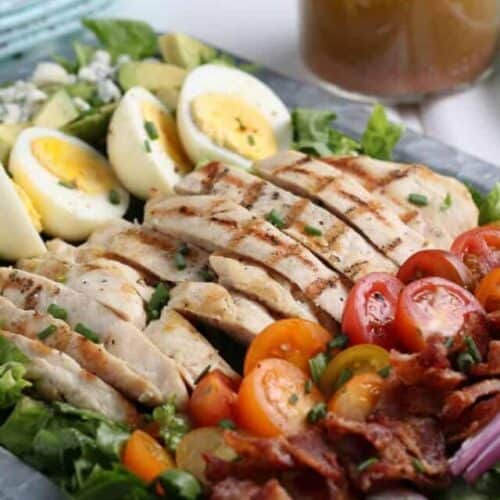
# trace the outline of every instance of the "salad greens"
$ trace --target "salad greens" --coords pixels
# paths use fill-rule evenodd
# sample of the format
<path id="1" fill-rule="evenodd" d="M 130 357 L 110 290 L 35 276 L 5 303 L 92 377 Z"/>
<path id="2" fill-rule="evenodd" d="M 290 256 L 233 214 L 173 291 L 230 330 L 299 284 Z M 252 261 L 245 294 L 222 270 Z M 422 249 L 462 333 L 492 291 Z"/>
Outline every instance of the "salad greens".
<path id="1" fill-rule="evenodd" d="M 31 386 L 30 382 L 24 379 L 26 373 L 26 369 L 25 365 L 28 361 L 27 357 L 15 346 L 3 337 L 0 337 L 0 409 L 4 409 L 12 407 L 21 397 L 24 389 Z"/>
<path id="2" fill-rule="evenodd" d="M 473 197 L 479 209 L 479 224 L 483 225 L 500 220 L 500 183 L 497 183 L 487 195 L 483 196 L 477 192 Z"/>
<path id="3" fill-rule="evenodd" d="M 500 489 L 500 462 L 499 464 L 479 478 L 474 485 L 469 485 L 461 479 L 456 480 L 447 490 L 433 497 L 436 500 L 498 500 Z"/>
<path id="4" fill-rule="evenodd" d="M 190 429 L 189 423 L 183 415 L 176 413 L 175 401 L 172 398 L 170 401 L 154 409 L 152 415 L 153 420 L 159 424 L 160 428 L 160 435 L 163 440 L 165 445 L 170 451 L 175 452 L 176 448 L 183 437 Z"/>
<path id="5" fill-rule="evenodd" d="M 145 22 L 139 21 L 116 19 L 83 19 L 84 26 L 93 32 L 102 45 L 104 49 L 108 51 L 114 59 L 121 55 L 128 55 L 133 59 L 141 59 L 153 56 L 157 54 L 157 38 L 155 33 L 151 26 Z"/>
<path id="6" fill-rule="evenodd" d="M 381 160 L 390 160 L 392 156 L 392 151 L 403 133 L 403 127 L 392 123 L 388 120 L 385 109 L 379 105 L 375 105 L 360 142 L 331 127 L 331 123 L 337 116 L 332 112 L 301 108 L 295 109 L 292 113 L 292 119 L 294 134 L 294 148 L 308 154 L 315 156 L 344 155 L 362 153 Z"/>

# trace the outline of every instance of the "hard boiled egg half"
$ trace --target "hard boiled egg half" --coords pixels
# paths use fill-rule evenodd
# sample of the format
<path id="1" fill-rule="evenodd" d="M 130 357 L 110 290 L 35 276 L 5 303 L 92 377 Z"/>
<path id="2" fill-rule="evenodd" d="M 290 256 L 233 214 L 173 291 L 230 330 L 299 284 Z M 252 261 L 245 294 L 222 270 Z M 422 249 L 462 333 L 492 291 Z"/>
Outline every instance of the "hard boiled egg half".
<path id="1" fill-rule="evenodd" d="M 219 64 L 208 64 L 199 67 L 188 74 L 181 91 L 177 111 L 177 118 L 179 133 L 183 144 L 193 163 L 207 160 L 220 161 L 246 168 L 251 167 L 252 163 L 270 156 L 281 150 L 289 149 L 292 141 L 292 127 L 290 114 L 284 104 L 272 90 L 262 82 L 251 75 L 240 70 Z"/>
<path id="2" fill-rule="evenodd" d="M 133 87 L 127 91 L 114 113 L 110 123 L 107 140 L 108 155 L 111 163 L 117 175 L 126 188 L 136 196 L 143 199 L 147 199 L 153 189 L 167 194 L 171 193 L 181 174 L 191 170 L 191 164 L 183 149 L 179 139 L 175 120 L 162 103 L 152 94 L 143 88 L 139 87 Z"/>
<path id="3" fill-rule="evenodd" d="M 52 129 L 33 127 L 23 131 L 18 138 L 11 152 L 9 164 L 9 168 L 14 180 L 26 193 L 40 216 L 44 232 L 52 236 L 71 241 L 77 241 L 85 239 L 96 229 L 113 219 L 122 217 L 128 207 L 129 195 L 121 186 L 105 157 L 81 140 Z"/>
<path id="4" fill-rule="evenodd" d="M 44 243 L 39 234 L 41 230 L 41 221 L 29 198 L 20 186 L 16 185 L 9 177 L 3 166 L 0 163 L 0 213 L 2 216 L 2 222 L 0 225 L 0 258 L 7 260 L 17 260 L 23 258 L 29 258 L 38 256 L 44 253 L 46 250 Z"/>

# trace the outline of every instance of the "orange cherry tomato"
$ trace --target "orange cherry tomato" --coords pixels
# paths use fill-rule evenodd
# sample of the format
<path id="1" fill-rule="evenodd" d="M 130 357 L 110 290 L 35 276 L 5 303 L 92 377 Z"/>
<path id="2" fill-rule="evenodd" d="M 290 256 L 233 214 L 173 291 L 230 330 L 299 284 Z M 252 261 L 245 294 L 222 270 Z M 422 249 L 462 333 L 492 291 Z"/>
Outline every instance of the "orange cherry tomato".
<path id="1" fill-rule="evenodd" d="M 476 281 L 476 282 L 495 268 L 500 267 L 500 226 L 497 224 L 490 225 L 476 228 L 466 232 L 456 238 L 451 247 L 451 252 L 457 255 L 471 271 Z"/>
<path id="2" fill-rule="evenodd" d="M 426 277 L 433 276 L 445 278 L 467 288 L 471 286 L 473 278 L 469 270 L 457 255 L 447 251 L 446 250 L 423 250 L 415 253 L 406 260 L 398 271 L 397 278 L 405 284 Z"/>
<path id="3" fill-rule="evenodd" d="M 247 375 L 261 360 L 269 358 L 280 358 L 290 362 L 305 372 L 309 371 L 308 360 L 326 349 L 327 344 L 332 338 L 331 334 L 320 325 L 310 321 L 292 318 L 278 321 L 272 324 L 255 337 L 246 354 L 244 366 L 244 374 Z"/>
<path id="4" fill-rule="evenodd" d="M 393 323 L 397 300 L 404 285 L 397 278 L 387 273 L 371 273 L 360 279 L 351 290 L 345 305 L 342 321 L 342 330 L 349 338 L 351 344 L 363 344 L 367 343 L 376 344 L 388 349 L 397 346 L 397 339 L 394 335 L 393 328 Z"/>
<path id="5" fill-rule="evenodd" d="M 367 416 L 373 411 L 379 399 L 384 382 L 383 378 L 375 373 L 367 372 L 352 376 L 351 379 L 338 389 L 328 403 L 328 410 L 337 416 L 342 418 L 359 421 L 365 421 Z"/>
<path id="6" fill-rule="evenodd" d="M 475 293 L 476 297 L 487 312 L 500 311 L 500 267 L 492 271 L 483 278 L 476 289 Z"/>
<path id="7" fill-rule="evenodd" d="M 270 358 L 259 362 L 251 372 L 244 377 L 238 394 L 237 411 L 237 422 L 244 429 L 258 436 L 271 437 L 283 434 L 291 434 L 299 432 L 306 427 L 306 417 L 309 410 L 323 399 L 318 389 L 310 385 L 309 379 L 303 371 L 287 361 L 276 358 Z"/>
<path id="8" fill-rule="evenodd" d="M 148 434 L 140 430 L 135 430 L 125 445 L 122 457 L 122 463 L 128 470 L 143 480 L 148 483 L 152 481 L 161 473 L 170 468 L 175 468 L 175 463 L 173 459 L 163 447 L 154 439 Z"/>
<path id="9" fill-rule="evenodd" d="M 233 383 L 228 377 L 218 370 L 214 370 L 203 377 L 196 386 L 191 396 L 188 406 L 188 413 L 194 424 L 199 427 L 217 426 L 221 420 L 228 419 L 233 419 L 233 411 L 237 398 L 237 394 L 233 387 Z"/>
<path id="10" fill-rule="evenodd" d="M 446 337 L 452 337 L 459 333 L 464 324 L 466 316 L 472 312 L 484 313 L 480 304 L 472 294 L 462 287 L 450 281 L 436 277 L 427 277 L 413 282 L 406 286 L 399 298 L 395 318 L 395 325 L 399 338 L 406 348 L 412 351 L 419 351 L 424 349 L 427 337 L 437 334 Z"/>

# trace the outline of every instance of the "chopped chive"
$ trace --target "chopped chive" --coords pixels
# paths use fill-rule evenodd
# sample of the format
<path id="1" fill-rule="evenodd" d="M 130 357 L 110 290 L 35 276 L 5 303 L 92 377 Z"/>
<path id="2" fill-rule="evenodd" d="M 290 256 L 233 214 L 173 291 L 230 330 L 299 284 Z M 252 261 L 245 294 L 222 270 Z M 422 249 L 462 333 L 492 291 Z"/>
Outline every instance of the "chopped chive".
<path id="1" fill-rule="evenodd" d="M 376 457 L 371 457 L 357 465 L 357 469 L 360 473 L 361 472 L 367 469 L 376 463 L 380 462 L 378 461 L 380 460 Z"/>
<path id="2" fill-rule="evenodd" d="M 458 356 L 457 361 L 458 366 L 461 372 L 466 373 L 468 373 L 472 367 L 475 363 L 474 359 L 470 353 L 468 352 L 463 352 Z"/>
<path id="3" fill-rule="evenodd" d="M 304 385 L 304 392 L 306 395 L 312 393 L 313 383 L 311 379 L 307 379 Z"/>
<path id="4" fill-rule="evenodd" d="M 344 368 L 341 372 L 338 378 L 335 383 L 334 388 L 336 391 L 352 378 L 353 374 L 352 370 L 348 368 Z"/>
<path id="5" fill-rule="evenodd" d="M 274 209 L 272 209 L 266 216 L 266 220 L 272 224 L 279 229 L 281 229 L 285 227 L 285 223 L 283 219 L 279 213 Z"/>
<path id="6" fill-rule="evenodd" d="M 467 335 L 464 339 L 465 344 L 467 345 L 468 351 L 476 363 L 480 363 L 482 359 L 481 355 L 473 338 Z"/>
<path id="7" fill-rule="evenodd" d="M 247 136 L 247 139 L 250 146 L 254 146 L 255 144 L 255 140 L 254 136 L 250 134 L 250 135 Z"/>
<path id="8" fill-rule="evenodd" d="M 185 256 L 189 254 L 189 248 L 187 244 L 186 243 L 182 243 L 179 245 L 178 252 Z"/>
<path id="9" fill-rule="evenodd" d="M 87 338 L 89 340 L 95 343 L 100 343 L 100 339 L 97 333 L 83 324 L 79 323 L 75 326 L 74 331 L 76 332 Z"/>
<path id="10" fill-rule="evenodd" d="M 323 403 L 319 403 L 312 407 L 309 411 L 307 415 L 307 419 L 308 423 L 313 424 L 325 418 L 327 414 L 327 406 L 326 404 L 322 402 Z"/>
<path id="11" fill-rule="evenodd" d="M 186 260 L 183 254 L 178 251 L 179 252 L 176 252 L 174 256 L 174 260 L 177 270 L 183 270 L 187 268 Z"/>
<path id="12" fill-rule="evenodd" d="M 54 333 L 57 329 L 58 328 L 54 325 L 50 325 L 44 329 L 37 334 L 38 339 L 43 340 L 44 340 Z"/>
<path id="13" fill-rule="evenodd" d="M 454 337 L 450 336 L 451 337 L 447 337 L 444 341 L 445 348 L 449 350 L 452 346 L 454 342 Z"/>
<path id="14" fill-rule="evenodd" d="M 288 400 L 289 404 L 294 405 L 298 402 L 299 398 L 297 394 L 295 393 L 293 393 Z"/>
<path id="15" fill-rule="evenodd" d="M 327 351 L 330 355 L 334 350 L 339 349 L 343 349 L 348 345 L 349 339 L 345 334 L 338 335 L 327 343 Z"/>
<path id="16" fill-rule="evenodd" d="M 409 202 L 415 205 L 420 206 L 424 206 L 428 205 L 428 199 L 425 195 L 417 193 L 410 193 L 407 198 Z"/>
<path id="17" fill-rule="evenodd" d="M 47 310 L 48 313 L 56 319 L 67 320 L 68 316 L 68 311 L 63 308 L 62 308 L 55 304 L 50 304 Z"/>
<path id="18" fill-rule="evenodd" d="M 70 182 L 61 180 L 58 183 L 59 185 L 68 189 L 76 189 L 76 184 L 75 186 L 74 182 Z"/>
<path id="19" fill-rule="evenodd" d="M 154 123 L 150 121 L 145 121 L 144 124 L 145 129 L 148 136 L 150 140 L 155 140 L 159 138 L 159 135 L 156 127 Z"/>
<path id="20" fill-rule="evenodd" d="M 390 374 L 391 370 L 391 365 L 388 365 L 378 370 L 378 375 L 383 378 L 387 378 Z"/>
<path id="21" fill-rule="evenodd" d="M 416 459 L 413 459 L 412 462 L 413 467 L 415 471 L 422 474 L 426 472 L 425 468 L 423 464 L 420 460 Z"/>
<path id="22" fill-rule="evenodd" d="M 56 281 L 63 284 L 67 282 L 67 276 L 65 275 L 60 275 L 56 277 Z"/>
<path id="23" fill-rule="evenodd" d="M 311 374 L 312 380 L 316 383 L 318 383 L 327 366 L 328 362 L 328 358 L 325 353 L 321 352 L 309 360 L 309 366 Z"/>
<path id="24" fill-rule="evenodd" d="M 312 236 L 316 236 L 318 237 L 322 235 L 323 234 L 321 230 L 315 227 L 309 225 L 304 227 L 304 232 L 309 235 Z"/>
<path id="25" fill-rule="evenodd" d="M 194 381 L 194 385 L 196 385 L 210 372 L 211 368 L 211 364 L 208 364 L 200 373 L 196 378 Z"/>
<path id="26" fill-rule="evenodd" d="M 215 281 L 216 277 L 216 275 L 214 271 L 210 268 L 208 266 L 204 266 L 199 272 L 199 275 L 202 280 L 206 282 L 211 282 Z"/>
<path id="27" fill-rule="evenodd" d="M 121 200 L 121 197 L 119 192 L 115 189 L 111 189 L 108 194 L 108 199 L 111 204 L 116 205 L 120 204 Z"/>
<path id="28" fill-rule="evenodd" d="M 440 211 L 442 212 L 447 210 L 452 206 L 453 202 L 452 195 L 449 193 L 448 192 L 442 203 L 440 207 Z"/>
<path id="29" fill-rule="evenodd" d="M 144 148 L 146 151 L 146 152 L 150 153 L 151 151 L 151 145 L 149 141 L 149 140 L 146 139 L 144 142 Z"/>
<path id="30" fill-rule="evenodd" d="M 235 424 L 232 420 L 228 419 L 223 419 L 219 421 L 218 426 L 223 429 L 228 430 L 232 430 L 236 429 L 236 425 Z"/>
<path id="31" fill-rule="evenodd" d="M 159 283 L 156 287 L 146 308 L 148 319 L 150 321 L 160 318 L 161 311 L 168 302 L 170 297 L 168 288 L 162 283 Z"/>

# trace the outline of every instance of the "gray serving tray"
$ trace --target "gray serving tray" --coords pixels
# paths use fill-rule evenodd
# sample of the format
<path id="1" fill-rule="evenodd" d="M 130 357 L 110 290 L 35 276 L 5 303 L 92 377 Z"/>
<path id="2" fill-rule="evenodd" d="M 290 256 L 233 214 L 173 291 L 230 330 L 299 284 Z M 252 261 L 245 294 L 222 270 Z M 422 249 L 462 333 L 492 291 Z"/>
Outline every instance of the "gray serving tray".
<path id="1" fill-rule="evenodd" d="M 411 163 L 424 163 L 444 174 L 453 176 L 471 184 L 484 192 L 492 188 L 495 183 L 500 181 L 500 168 L 424 135 L 408 130 L 395 151 L 395 159 Z M 359 137 L 363 130 L 371 110 L 371 106 L 350 101 L 333 95 L 317 86 L 297 81 L 266 68 L 260 68 L 254 74 L 273 88 L 289 108 L 304 107 L 331 110 L 337 114 L 336 128 L 355 137 Z M 0 447 L 0 500 L 56 500 L 65 498 L 54 485 L 43 476 L 23 463 Z M 22 54 L 0 64 L 0 83 L 25 77 L 31 73 L 37 62 L 50 59 L 53 54 L 72 57 L 71 43 L 76 38 L 92 40 L 84 35 L 73 35 L 54 40 L 26 54 Z"/>

